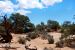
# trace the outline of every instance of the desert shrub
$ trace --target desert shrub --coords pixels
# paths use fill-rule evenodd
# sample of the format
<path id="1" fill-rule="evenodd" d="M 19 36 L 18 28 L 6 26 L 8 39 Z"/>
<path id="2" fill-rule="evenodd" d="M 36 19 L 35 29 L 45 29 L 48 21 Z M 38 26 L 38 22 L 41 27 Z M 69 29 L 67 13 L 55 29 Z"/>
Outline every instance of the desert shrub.
<path id="1" fill-rule="evenodd" d="M 64 45 L 68 47 L 72 44 L 69 43 L 71 43 L 70 39 L 65 39 L 64 41 Z"/>
<path id="2" fill-rule="evenodd" d="M 67 47 L 70 47 L 75 48 L 75 39 L 66 39 L 64 42 Z"/>
<path id="3" fill-rule="evenodd" d="M 56 46 L 61 46 L 59 45 L 64 46 L 65 46 L 73 48 L 75 48 L 75 40 L 72 36 L 72 38 L 70 37 L 66 37 L 68 38 L 61 39 L 63 40 L 58 42 L 57 41 Z"/>
<path id="4" fill-rule="evenodd" d="M 50 48 L 45 47 L 44 50 L 52 50 L 54 49 L 50 47 Z"/>
<path id="5" fill-rule="evenodd" d="M 55 50 L 53 48 L 49 47 L 49 50 Z"/>
<path id="6" fill-rule="evenodd" d="M 30 41 L 32 40 L 28 37 L 24 38 L 28 41 Z"/>
<path id="7" fill-rule="evenodd" d="M 49 28 L 45 29 L 48 31 L 46 32 L 51 32 L 51 29 Z"/>
<path id="8" fill-rule="evenodd" d="M 49 50 L 46 46 L 44 49 L 45 50 Z"/>
<path id="9" fill-rule="evenodd" d="M 71 43 L 70 47 L 73 48 L 75 48 L 75 41 L 71 42 Z"/>
<path id="10" fill-rule="evenodd" d="M 62 48 L 64 46 L 64 42 L 61 40 L 57 42 L 56 43 L 56 47 Z"/>
<path id="11" fill-rule="evenodd" d="M 3 26 L 0 26 L 0 34 L 5 32 L 5 30 Z"/>
<path id="12" fill-rule="evenodd" d="M 21 44 L 26 44 L 26 39 L 23 37 L 19 37 L 18 43 L 19 42 Z"/>
<path id="13" fill-rule="evenodd" d="M 62 38 L 66 38 L 70 36 L 71 35 L 75 35 L 75 24 L 73 22 L 71 25 L 71 22 L 67 21 L 65 22 L 64 22 L 61 29 L 62 37 Z"/>
<path id="14" fill-rule="evenodd" d="M 48 41 L 48 43 L 51 44 L 55 43 L 54 42 L 53 36 L 49 35 L 47 35 L 48 39 L 47 37 Z"/>
<path id="15" fill-rule="evenodd" d="M 40 35 L 42 39 L 47 39 L 48 37 L 48 33 L 44 31 L 43 32 L 42 31 Z"/>
<path id="16" fill-rule="evenodd" d="M 27 37 L 32 38 L 30 39 L 34 39 L 39 36 L 38 35 L 36 32 L 29 32 L 28 34 L 27 32 Z"/>
<path id="17" fill-rule="evenodd" d="M 40 37 L 44 40 L 45 39 L 46 40 L 47 39 L 49 44 L 53 44 L 54 42 L 53 36 L 49 35 L 48 34 L 47 32 L 43 31 L 40 36 L 42 36 Z"/>

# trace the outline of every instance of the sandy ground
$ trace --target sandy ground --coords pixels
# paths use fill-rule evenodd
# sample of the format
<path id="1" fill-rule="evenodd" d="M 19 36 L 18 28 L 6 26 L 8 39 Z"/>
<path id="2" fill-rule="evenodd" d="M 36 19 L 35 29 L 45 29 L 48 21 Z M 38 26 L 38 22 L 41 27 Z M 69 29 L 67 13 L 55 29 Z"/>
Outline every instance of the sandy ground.
<path id="1" fill-rule="evenodd" d="M 52 35 L 54 39 L 54 43 L 57 43 L 55 42 L 59 41 L 60 36 L 61 38 L 61 33 L 53 32 L 49 33 L 48 34 Z"/>
<path id="2" fill-rule="evenodd" d="M 48 44 L 48 41 L 46 40 L 42 40 L 40 37 L 33 40 L 29 41 L 28 42 L 27 40 L 26 45 L 31 45 L 28 47 L 32 48 L 37 47 L 37 50 L 42 50 L 46 47 L 49 48 L 53 48 L 53 50 L 75 50 L 75 49 L 70 48 L 66 47 L 62 48 L 55 48 L 55 44 Z M 26 50 L 25 47 L 25 45 L 20 44 L 17 42 L 20 36 L 22 37 L 26 37 L 26 35 L 16 34 L 12 34 L 13 37 L 12 42 L 10 45 L 11 47 L 15 47 L 16 48 L 10 50 Z M 58 42 L 61 35 L 60 33 L 52 32 L 50 33 L 49 34 L 53 36 L 55 42 L 56 44 L 57 40 Z M 0 47 L 4 46 L 5 44 L 0 44 Z M 0 50 L 6 50 L 4 48 L 0 48 Z M 7 45 L 8 44 L 6 44 L 6 45 Z M 8 45 L 9 47 L 9 44 Z"/>

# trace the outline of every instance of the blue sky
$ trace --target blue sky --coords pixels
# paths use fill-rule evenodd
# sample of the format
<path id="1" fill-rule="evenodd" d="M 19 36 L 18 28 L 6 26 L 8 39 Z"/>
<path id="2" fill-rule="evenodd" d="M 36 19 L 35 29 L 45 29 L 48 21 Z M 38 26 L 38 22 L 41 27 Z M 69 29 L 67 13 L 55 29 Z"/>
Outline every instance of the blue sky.
<path id="1" fill-rule="evenodd" d="M 59 22 L 61 24 L 65 21 L 75 21 L 73 18 L 73 16 L 75 13 L 75 0 L 11 0 L 13 1 L 9 0 L 1 0 L 0 3 L 0 5 L 4 5 L 2 6 L 0 6 L 0 11 L 1 11 L 8 14 L 15 13 L 17 12 L 21 14 L 26 15 L 30 18 L 31 22 L 35 24 L 39 24 L 41 22 L 45 22 L 46 24 L 47 20 L 52 19 L 50 20 L 55 20 Z"/>

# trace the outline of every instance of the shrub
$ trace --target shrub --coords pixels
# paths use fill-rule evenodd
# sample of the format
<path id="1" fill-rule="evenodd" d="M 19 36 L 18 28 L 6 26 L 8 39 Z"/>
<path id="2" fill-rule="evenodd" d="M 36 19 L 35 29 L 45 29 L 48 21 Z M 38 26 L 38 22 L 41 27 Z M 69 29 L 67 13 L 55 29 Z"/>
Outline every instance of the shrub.
<path id="1" fill-rule="evenodd" d="M 47 35 L 48 39 L 48 43 L 51 44 L 55 43 L 54 42 L 53 36 L 49 35 Z"/>
<path id="2" fill-rule="evenodd" d="M 23 37 L 19 37 L 18 43 L 19 42 L 21 44 L 26 44 L 26 39 Z"/>
<path id="3" fill-rule="evenodd" d="M 50 35 L 49 36 L 47 32 L 43 31 L 41 34 L 41 38 L 43 39 L 47 39 L 49 44 L 53 44 L 54 42 L 53 36 Z"/>
<path id="4" fill-rule="evenodd" d="M 75 39 L 66 39 L 64 42 L 67 47 L 75 48 Z"/>
<path id="5" fill-rule="evenodd" d="M 5 32 L 5 30 L 3 26 L 0 26 L 0 34 Z"/>
<path id="6" fill-rule="evenodd" d="M 44 49 L 45 50 L 49 50 L 46 46 Z"/>
<path id="7" fill-rule="evenodd" d="M 64 42 L 62 40 L 57 42 L 56 43 L 56 47 L 62 48 L 64 45 L 63 46 Z"/>
<path id="8" fill-rule="evenodd" d="M 48 38 L 47 34 L 48 36 L 48 33 L 44 31 L 40 33 L 42 34 L 40 35 L 42 39 L 47 39 Z"/>
<path id="9" fill-rule="evenodd" d="M 26 40 L 30 41 L 32 40 L 28 37 L 26 37 Z"/>
<path id="10" fill-rule="evenodd" d="M 38 35 L 38 34 L 34 32 L 29 32 L 31 33 L 27 33 L 27 37 L 32 38 L 30 39 L 34 39 L 39 36 Z"/>
<path id="11" fill-rule="evenodd" d="M 50 48 L 45 47 L 44 50 L 53 50 L 53 48 L 49 47 Z"/>

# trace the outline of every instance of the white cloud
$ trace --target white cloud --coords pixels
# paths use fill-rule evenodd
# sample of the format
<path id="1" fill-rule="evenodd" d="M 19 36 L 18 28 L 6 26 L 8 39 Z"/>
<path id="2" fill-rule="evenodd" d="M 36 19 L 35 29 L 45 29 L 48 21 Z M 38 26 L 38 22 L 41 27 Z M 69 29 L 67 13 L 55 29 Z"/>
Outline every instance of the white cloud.
<path id="1" fill-rule="evenodd" d="M 6 13 L 18 12 L 22 14 L 26 14 L 31 12 L 29 11 L 24 10 L 27 9 L 31 9 L 35 8 L 42 9 L 46 7 L 54 5 L 54 4 L 62 2 L 64 0 L 39 0 L 41 1 L 37 0 L 16 0 L 17 3 L 15 4 L 11 1 L 13 0 L 1 0 L 0 3 L 0 10 L 1 10 Z"/>
<path id="2" fill-rule="evenodd" d="M 63 1 L 64 0 L 41 0 L 42 3 L 46 6 L 51 6 L 55 4 L 55 3 L 59 3 Z"/>
<path id="3" fill-rule="evenodd" d="M 39 1 L 40 0 L 18 0 L 16 1 L 20 4 L 18 4 L 19 8 L 23 8 L 27 9 L 34 8 L 43 8 L 42 2 L 41 4 Z"/>
<path id="4" fill-rule="evenodd" d="M 26 15 L 28 13 L 32 13 L 29 11 L 21 10 L 17 10 L 19 11 L 16 11 L 16 13 L 21 13 L 19 14 Z"/>
<path id="5" fill-rule="evenodd" d="M 7 1 L 3 2 L 5 1 L 0 1 L 0 8 L 2 11 L 7 13 L 8 12 L 13 12 L 14 10 L 14 5 L 10 2 L 12 1 Z"/>

